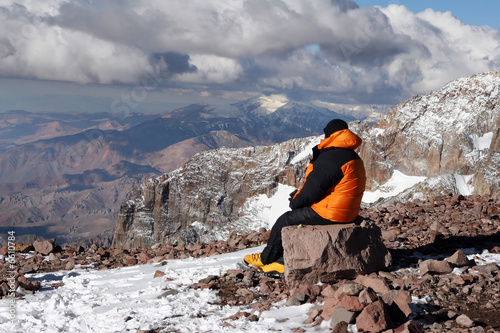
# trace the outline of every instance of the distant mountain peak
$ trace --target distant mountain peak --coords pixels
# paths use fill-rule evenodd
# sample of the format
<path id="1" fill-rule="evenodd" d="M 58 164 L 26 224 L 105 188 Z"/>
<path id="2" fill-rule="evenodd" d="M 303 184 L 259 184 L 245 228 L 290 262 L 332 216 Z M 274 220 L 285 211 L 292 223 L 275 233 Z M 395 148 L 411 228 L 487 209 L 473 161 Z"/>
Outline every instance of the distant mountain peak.
<path id="1" fill-rule="evenodd" d="M 289 103 L 290 101 L 285 95 L 279 94 L 267 95 L 269 96 L 264 95 L 252 98 L 233 104 L 233 106 L 247 113 L 252 114 L 256 116 L 264 116 L 269 115 L 273 113 L 277 110 Z"/>
<path id="2" fill-rule="evenodd" d="M 261 109 L 266 110 L 268 115 L 269 114 L 274 112 L 281 107 L 285 105 L 289 102 L 288 98 L 284 95 L 278 94 L 273 94 L 275 95 L 263 96 L 259 97 L 258 100 L 259 101 L 261 105 Z"/>

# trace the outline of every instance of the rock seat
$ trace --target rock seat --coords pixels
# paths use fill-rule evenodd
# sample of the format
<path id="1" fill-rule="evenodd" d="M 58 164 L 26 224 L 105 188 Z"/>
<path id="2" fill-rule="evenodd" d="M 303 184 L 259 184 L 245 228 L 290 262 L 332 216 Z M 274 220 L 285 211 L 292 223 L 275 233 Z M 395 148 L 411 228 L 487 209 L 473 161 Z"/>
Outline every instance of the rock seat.
<path id="1" fill-rule="evenodd" d="M 360 274 L 366 274 L 387 268 L 392 262 L 391 256 L 383 242 L 380 228 L 376 225 L 362 222 L 358 219 L 355 223 L 326 225 L 328 226 L 310 225 L 301 227 L 291 226 L 282 229 L 282 239 L 284 251 L 285 273 L 286 282 L 290 285 L 307 284 L 313 284 L 318 282 L 329 283 L 334 283 L 342 279 L 353 279 Z"/>

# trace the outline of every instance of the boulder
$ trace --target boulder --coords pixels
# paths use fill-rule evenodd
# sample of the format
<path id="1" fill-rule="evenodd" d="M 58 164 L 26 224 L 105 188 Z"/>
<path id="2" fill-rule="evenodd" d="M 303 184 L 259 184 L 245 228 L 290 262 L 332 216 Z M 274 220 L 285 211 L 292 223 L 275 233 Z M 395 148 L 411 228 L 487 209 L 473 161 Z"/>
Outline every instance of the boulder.
<path id="1" fill-rule="evenodd" d="M 351 223 L 322 226 L 314 225 L 307 225 L 301 228 L 294 226 L 285 227 L 282 231 L 282 239 L 284 251 L 285 271 L 286 282 L 290 285 L 297 285 L 302 283 L 313 284 L 318 282 L 333 283 L 343 279 L 353 279 L 359 274 L 366 274 L 387 268 L 391 263 L 391 256 L 382 240 L 380 228 L 374 224 L 360 225 Z"/>
<path id="2" fill-rule="evenodd" d="M 54 249 L 55 239 L 51 239 L 49 240 L 41 241 L 37 241 L 33 242 L 33 246 L 35 251 L 43 255 L 47 255 L 51 253 Z"/>

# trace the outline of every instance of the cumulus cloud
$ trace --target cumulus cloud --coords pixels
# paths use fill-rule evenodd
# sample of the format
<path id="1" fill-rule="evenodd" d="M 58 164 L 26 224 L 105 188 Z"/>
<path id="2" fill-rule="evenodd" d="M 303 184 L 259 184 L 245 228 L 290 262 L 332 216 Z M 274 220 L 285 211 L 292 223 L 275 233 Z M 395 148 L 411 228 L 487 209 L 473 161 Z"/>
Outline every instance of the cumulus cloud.
<path id="1" fill-rule="evenodd" d="M 405 98 L 437 88 L 454 78 L 500 68 L 499 32 L 491 28 L 466 25 L 450 14 L 427 10 L 416 15 L 400 4 L 386 7 L 359 7 L 351 0 L 322 0 L 312 1 L 292 0 L 216 1 L 194 0 L 135 0 L 119 1 L 49 0 L 40 5 L 35 1 L 6 1 L 0 2 L 0 15 L 4 28 L 0 33 L 0 76 L 88 83 L 115 83 L 136 84 L 152 73 L 162 74 L 162 84 L 173 88 L 209 90 L 212 83 L 220 91 L 263 91 L 287 94 L 346 103 L 396 103 Z"/>

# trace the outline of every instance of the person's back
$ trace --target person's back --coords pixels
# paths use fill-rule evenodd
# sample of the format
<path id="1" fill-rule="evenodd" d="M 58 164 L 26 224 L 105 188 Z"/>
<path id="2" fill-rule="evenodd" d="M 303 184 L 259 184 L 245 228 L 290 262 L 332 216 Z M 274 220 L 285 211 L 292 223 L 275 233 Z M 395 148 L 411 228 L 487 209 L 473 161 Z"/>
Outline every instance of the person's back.
<path id="1" fill-rule="evenodd" d="M 267 244 L 262 253 L 248 255 L 242 260 L 245 264 L 257 267 L 260 272 L 269 275 L 276 275 L 282 277 L 284 273 L 283 250 L 281 236 L 281 229 L 286 226 L 303 224 L 308 225 L 323 225 L 352 222 L 357 218 L 366 184 L 366 176 L 363 162 L 354 150 L 361 145 L 362 139 L 348 129 L 347 123 L 339 119 L 334 119 L 328 123 L 324 130 L 325 137 L 318 145 L 313 148 L 313 157 L 306 171 L 305 179 L 300 189 L 291 194 L 290 205 L 291 211 L 286 212 L 279 217 L 273 227 Z"/>
<path id="2" fill-rule="evenodd" d="M 306 172 L 306 178 L 303 185 L 291 201 L 290 206 L 293 209 L 309 206 L 322 217 L 328 220 L 336 222 L 352 222 L 358 215 L 366 183 L 366 175 L 363 162 L 354 150 L 360 146 L 362 141 L 359 137 L 348 129 L 342 129 L 333 133 L 321 141 Z"/>

